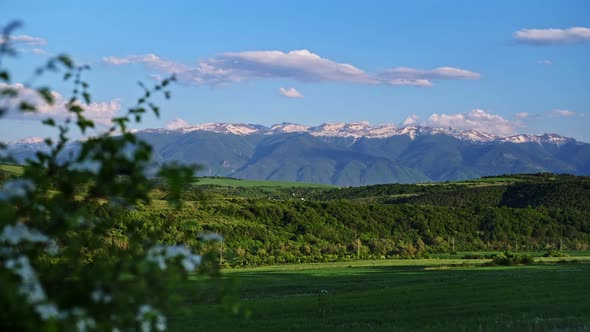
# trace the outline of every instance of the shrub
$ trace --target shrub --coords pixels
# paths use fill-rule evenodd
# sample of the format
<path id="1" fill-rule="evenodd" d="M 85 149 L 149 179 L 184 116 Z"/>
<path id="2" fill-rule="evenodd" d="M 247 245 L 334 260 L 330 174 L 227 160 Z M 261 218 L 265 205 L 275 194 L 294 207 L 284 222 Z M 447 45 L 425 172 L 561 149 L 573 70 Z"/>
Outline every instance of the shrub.
<path id="1" fill-rule="evenodd" d="M 530 264 L 534 263 L 532 256 L 524 254 L 517 254 L 506 251 L 506 252 L 495 255 L 492 260 L 491 265 L 497 265 L 506 266 L 522 264 Z"/>
<path id="2" fill-rule="evenodd" d="M 566 257 L 570 256 L 566 254 L 556 250 L 551 250 L 547 252 L 542 256 L 545 257 Z"/>
<path id="3" fill-rule="evenodd" d="M 112 125 L 104 133 L 92 134 L 89 129 L 96 129 L 93 121 L 86 117 L 85 109 L 91 104 L 91 96 L 81 74 L 90 67 L 77 65 L 66 55 L 49 58 L 47 64 L 33 71 L 35 77 L 50 72 L 61 72 L 63 79 L 73 83 L 73 93 L 68 100 L 57 101 L 49 86 L 36 87 L 12 83 L 9 71 L 0 63 L 0 115 L 9 111 L 34 112 L 41 107 L 52 106 L 63 107 L 70 116 L 65 119 L 46 118 L 42 123 L 55 130 L 57 139 L 45 139 L 46 150 L 37 152 L 35 159 L 25 162 L 22 175 L 6 180 L 0 188 L 0 322 L 3 331 L 71 331 L 102 330 L 106 331 L 166 329 L 166 310 L 172 310 L 172 287 L 186 278 L 190 272 L 217 272 L 217 258 L 206 251 L 195 251 L 206 239 L 192 246 L 162 240 L 157 232 L 146 233 L 145 229 L 155 229 L 154 222 L 135 218 L 132 210 L 150 201 L 149 193 L 153 185 L 148 176 L 151 170 L 151 147 L 128 130 L 128 124 L 140 122 L 147 110 L 159 115 L 159 108 L 150 102 L 152 96 L 159 93 L 169 96 L 168 85 L 174 78 L 163 80 L 150 89 L 140 84 L 143 91 L 135 106 L 119 117 L 112 119 Z M 160 167 L 159 175 L 167 189 L 169 202 L 175 207 L 179 206 L 184 185 L 192 180 L 193 167 Z M 11 24 L 1 33 L 0 58 L 14 55 L 16 51 L 11 44 L 10 34 L 19 24 Z M 72 130 L 78 132 L 85 138 L 78 143 L 79 152 L 64 159 Z M 129 222 L 122 229 L 112 214 L 116 209 L 130 214 Z M 104 205 L 112 207 L 98 214 Z M 5 152 L 0 143 L 0 157 Z"/>

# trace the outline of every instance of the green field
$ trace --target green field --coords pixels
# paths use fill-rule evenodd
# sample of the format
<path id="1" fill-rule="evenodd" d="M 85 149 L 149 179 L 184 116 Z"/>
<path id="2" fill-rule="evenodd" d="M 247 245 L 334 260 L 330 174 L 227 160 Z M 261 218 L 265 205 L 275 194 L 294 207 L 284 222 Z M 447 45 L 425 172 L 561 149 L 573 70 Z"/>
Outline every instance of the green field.
<path id="1" fill-rule="evenodd" d="M 256 187 L 260 188 L 275 187 L 280 188 L 303 187 L 311 188 L 314 187 L 329 188 L 334 186 L 323 184 L 314 183 L 294 182 L 275 181 L 265 180 L 247 180 L 230 178 L 216 177 L 198 177 L 194 183 L 194 184 L 199 185 L 211 185 L 215 186 L 238 187 Z"/>
<path id="2" fill-rule="evenodd" d="M 194 287 L 183 291 L 186 302 L 182 309 L 171 316 L 171 331 L 226 331 L 230 330 L 247 331 L 502 331 L 510 330 L 527 331 L 589 331 L 590 325 L 590 257 L 577 257 L 578 263 L 569 263 L 556 258 L 538 259 L 534 265 L 502 267 L 482 266 L 483 260 L 436 259 L 341 262 L 325 264 L 304 264 L 247 269 L 224 270 L 222 279 L 203 283 L 200 277 L 194 279 Z M 226 305 L 214 304 L 217 293 L 212 285 L 238 283 L 240 313 L 234 316 Z M 201 289 L 202 284 L 212 288 Z"/>
<path id="3" fill-rule="evenodd" d="M 19 165 L 12 165 L 4 164 L 0 164 L 0 170 L 19 175 L 22 174 L 23 170 L 23 167 Z"/>

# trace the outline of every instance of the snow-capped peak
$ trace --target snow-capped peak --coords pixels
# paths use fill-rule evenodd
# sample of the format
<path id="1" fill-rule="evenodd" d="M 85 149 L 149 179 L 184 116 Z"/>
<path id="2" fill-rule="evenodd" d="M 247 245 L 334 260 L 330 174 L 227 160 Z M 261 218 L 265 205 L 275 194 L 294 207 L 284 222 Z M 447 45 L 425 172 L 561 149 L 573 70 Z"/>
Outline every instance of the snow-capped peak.
<path id="1" fill-rule="evenodd" d="M 297 124 L 284 122 L 280 124 L 276 124 L 270 127 L 270 132 L 273 133 L 284 133 L 303 132 L 307 132 L 309 129 L 309 127 L 304 125 Z"/>
<path id="2" fill-rule="evenodd" d="M 24 138 L 13 142 L 11 143 L 29 144 L 35 144 L 44 142 L 44 139 L 40 137 L 32 136 L 34 137 L 30 137 Z"/>
<path id="3" fill-rule="evenodd" d="M 372 126 L 367 122 L 337 123 L 325 123 L 314 127 L 298 124 L 285 122 L 267 127 L 260 125 L 236 123 L 208 123 L 171 130 L 163 130 L 167 132 L 178 132 L 185 133 L 197 131 L 205 131 L 225 134 L 244 135 L 260 134 L 265 135 L 271 135 L 285 133 L 304 133 L 318 137 L 336 137 L 369 138 L 375 139 L 406 135 L 413 140 L 420 136 L 437 135 L 447 135 L 459 140 L 474 142 L 498 142 L 521 143 L 547 143 L 559 145 L 576 140 L 555 134 L 532 135 L 528 134 L 521 134 L 503 137 L 470 129 L 464 130 L 453 128 L 437 128 L 411 125 L 398 128 L 395 124 L 387 124 Z M 163 131 L 161 130 L 147 129 L 146 132 Z"/>
<path id="4" fill-rule="evenodd" d="M 253 134 L 258 132 L 262 129 L 266 130 L 268 128 L 261 126 L 248 124 L 230 123 L 207 123 L 199 125 L 177 129 L 174 131 L 180 131 L 185 133 L 189 132 L 198 131 L 207 131 L 211 132 L 228 134 L 241 135 L 248 135 Z"/>
<path id="5" fill-rule="evenodd" d="M 551 133 L 544 133 L 546 134 L 538 135 L 521 134 L 505 137 L 500 138 L 497 140 L 502 142 L 521 143 L 528 143 L 532 142 L 537 143 L 550 143 L 554 144 L 559 145 L 569 142 L 575 141 L 574 139 L 561 136 L 557 134 Z"/>

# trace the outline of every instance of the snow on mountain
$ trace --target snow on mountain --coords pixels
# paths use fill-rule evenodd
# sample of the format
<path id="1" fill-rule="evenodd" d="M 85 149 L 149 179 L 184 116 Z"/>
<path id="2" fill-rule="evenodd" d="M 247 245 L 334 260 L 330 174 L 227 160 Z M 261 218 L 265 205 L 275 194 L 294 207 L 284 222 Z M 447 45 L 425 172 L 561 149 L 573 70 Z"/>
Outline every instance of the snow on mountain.
<path id="1" fill-rule="evenodd" d="M 18 147 L 19 149 L 26 150 L 42 150 L 47 148 L 47 145 L 45 143 L 43 138 L 39 137 L 29 137 L 15 141 L 7 142 L 7 146 L 12 147 Z"/>
<path id="2" fill-rule="evenodd" d="M 180 131 L 185 133 L 189 132 L 198 131 L 208 131 L 218 133 L 230 134 L 239 135 L 248 135 L 258 133 L 262 129 L 266 130 L 267 128 L 263 126 L 247 124 L 231 123 L 207 123 L 198 125 L 184 128 L 177 129 L 176 131 Z"/>
<path id="3" fill-rule="evenodd" d="M 413 140 L 420 136 L 431 135 L 447 135 L 463 141 L 480 142 L 541 143 L 562 144 L 576 140 L 555 134 L 532 135 L 524 134 L 502 137 L 474 130 L 463 130 L 452 128 L 438 128 L 419 126 L 412 126 L 398 127 L 393 124 L 387 124 L 376 126 L 372 126 L 367 122 L 337 123 L 326 123 L 313 127 L 292 123 L 285 122 L 267 127 L 261 125 L 234 123 L 207 123 L 194 126 L 171 130 L 165 129 L 147 129 L 142 132 L 178 132 L 185 133 L 197 131 L 204 131 L 227 134 L 242 135 L 248 135 L 257 134 L 270 135 L 284 133 L 306 133 L 318 137 L 385 138 L 402 135 L 407 135 Z"/>
<path id="4" fill-rule="evenodd" d="M 285 122 L 280 124 L 276 124 L 270 127 L 270 129 L 269 133 L 285 133 L 302 132 L 306 132 L 310 129 L 309 128 L 308 126 L 300 125 L 301 124 L 287 123 Z"/>
<path id="5" fill-rule="evenodd" d="M 496 140 L 500 142 L 521 143 L 527 143 L 532 142 L 540 144 L 543 143 L 550 143 L 558 145 L 564 144 L 570 142 L 574 142 L 575 140 L 571 138 L 564 137 L 556 134 L 551 134 L 545 133 L 547 134 L 537 135 L 520 134 L 506 137 L 499 138 Z"/>
<path id="6" fill-rule="evenodd" d="M 43 143 L 44 141 L 44 139 L 40 137 L 38 137 L 32 136 L 34 137 L 30 137 L 19 140 L 10 143 L 17 144 L 32 144 Z"/>
<path id="7" fill-rule="evenodd" d="M 444 135 L 453 137 L 460 140 L 478 143 L 496 142 L 501 143 L 544 143 L 560 145 L 570 142 L 575 142 L 575 139 L 565 137 L 551 133 L 539 135 L 521 134 L 503 137 L 473 130 L 463 130 L 452 128 L 437 128 L 421 126 L 412 126 L 398 127 L 393 124 L 387 124 L 372 126 L 367 122 L 337 123 L 326 123 L 313 127 L 286 122 L 268 127 L 260 125 L 236 123 L 206 123 L 178 129 L 148 129 L 136 131 L 140 133 L 187 133 L 199 131 L 238 135 L 250 135 L 254 134 L 271 135 L 285 133 L 305 133 L 318 137 L 345 137 L 379 139 L 403 135 L 407 135 L 413 140 L 420 136 L 437 135 Z M 36 149 L 45 147 L 42 137 L 30 137 L 24 139 L 8 143 L 9 146 L 20 146 L 24 148 L 30 147 Z"/>

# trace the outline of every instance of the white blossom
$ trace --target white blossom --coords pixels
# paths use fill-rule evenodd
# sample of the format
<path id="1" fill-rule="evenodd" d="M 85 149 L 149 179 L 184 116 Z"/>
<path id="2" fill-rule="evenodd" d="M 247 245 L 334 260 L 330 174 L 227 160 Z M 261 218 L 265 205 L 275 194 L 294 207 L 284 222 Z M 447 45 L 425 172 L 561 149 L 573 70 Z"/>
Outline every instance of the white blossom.
<path id="1" fill-rule="evenodd" d="M 112 296 L 101 289 L 95 289 L 91 294 L 91 298 L 94 302 L 101 303 L 110 303 L 112 300 Z"/>
<path id="2" fill-rule="evenodd" d="M 50 303 L 46 304 L 40 304 L 35 306 L 35 311 L 38 313 L 42 320 L 47 320 L 51 318 L 58 318 L 62 316 L 57 307 L 53 303 Z"/>
<path id="3" fill-rule="evenodd" d="M 92 318 L 85 317 L 76 321 L 76 328 L 78 332 L 85 332 L 89 329 L 93 329 L 95 327 L 96 323 L 94 319 Z"/>
<path id="4" fill-rule="evenodd" d="M 22 283 L 19 288 L 20 293 L 26 296 L 28 302 L 33 304 L 45 301 L 46 297 L 44 290 L 38 280 L 34 270 L 30 264 L 27 256 L 20 256 L 15 259 L 7 259 L 4 264 L 6 268 L 10 270 L 15 274 L 20 277 Z"/>
<path id="5" fill-rule="evenodd" d="M 156 321 L 155 327 L 157 331 L 166 331 L 166 317 L 161 314 L 157 309 L 155 309 L 148 304 L 143 304 L 138 308 L 138 312 L 136 316 L 136 320 L 140 323 L 140 327 L 142 332 L 150 332 L 152 328 L 152 319 L 155 315 Z"/>
<path id="6" fill-rule="evenodd" d="M 201 256 L 193 253 L 187 247 L 180 245 L 170 246 L 156 245 L 149 250 L 147 254 L 147 260 L 154 263 L 158 265 L 161 270 L 165 270 L 167 267 L 166 261 L 177 257 L 182 258 L 181 263 L 184 269 L 188 272 L 192 272 L 196 267 L 200 265 L 201 261 Z"/>
<path id="7" fill-rule="evenodd" d="M 71 310 L 72 315 L 77 316 L 76 324 L 76 328 L 78 332 L 85 332 L 90 329 L 93 329 L 96 325 L 96 323 L 94 319 L 86 314 L 85 310 L 77 307 L 76 307 Z"/>
<path id="8" fill-rule="evenodd" d="M 0 200 L 8 200 L 14 198 L 20 198 L 26 196 L 30 192 L 35 189 L 35 185 L 31 180 L 25 179 L 13 179 L 5 182 L 3 186 L 0 190 Z"/>
<path id="9" fill-rule="evenodd" d="M 54 240 L 50 240 L 48 244 L 47 242 L 47 246 L 45 249 L 46 252 L 50 255 L 54 256 L 58 254 L 59 250 L 59 248 L 57 244 Z"/>
<path id="10" fill-rule="evenodd" d="M 5 225 L 0 236 L 0 242 L 4 241 L 12 245 L 17 245 L 25 241 L 33 243 L 42 243 L 46 244 L 46 252 L 51 255 L 55 255 L 58 253 L 59 249 L 56 242 L 52 239 L 40 232 L 36 230 L 28 228 L 25 224 L 19 223 L 13 225 Z"/>
<path id="11" fill-rule="evenodd" d="M 156 319 L 156 330 L 159 331 L 165 331 L 167 326 L 166 323 L 166 317 L 160 314 L 159 314 Z"/>
<path id="12" fill-rule="evenodd" d="M 151 330 L 151 325 L 150 321 L 146 320 L 142 321 L 141 322 L 141 331 L 144 332 L 150 332 Z"/>
<path id="13" fill-rule="evenodd" d="M 16 245 L 24 241 L 43 243 L 47 243 L 51 241 L 47 236 L 35 230 L 30 230 L 25 224 L 19 223 L 15 225 L 6 225 L 0 235 L 0 241 L 4 241 L 8 242 L 13 245 Z"/>

